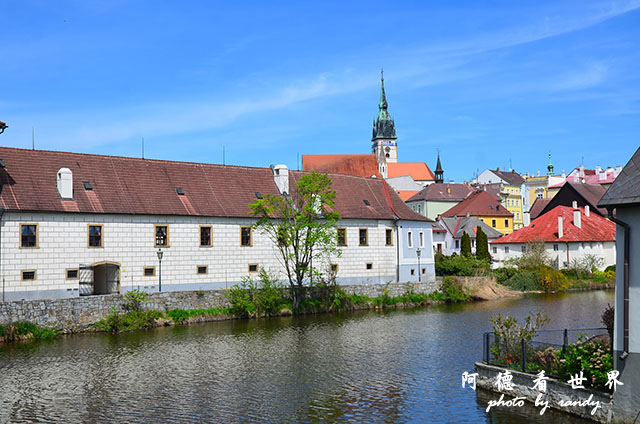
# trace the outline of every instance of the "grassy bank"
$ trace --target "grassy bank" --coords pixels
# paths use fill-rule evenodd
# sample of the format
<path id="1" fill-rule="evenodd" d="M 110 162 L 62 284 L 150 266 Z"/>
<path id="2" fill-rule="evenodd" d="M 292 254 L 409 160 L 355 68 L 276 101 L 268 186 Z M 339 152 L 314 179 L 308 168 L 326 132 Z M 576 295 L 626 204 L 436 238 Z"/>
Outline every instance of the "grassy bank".
<path id="1" fill-rule="evenodd" d="M 259 282 L 246 281 L 228 290 L 227 297 L 230 306 L 226 308 L 194 309 L 175 309 L 164 312 L 153 310 L 143 310 L 143 305 L 147 300 L 145 292 L 131 291 L 124 296 L 127 300 L 122 311 L 114 309 L 111 314 L 94 325 L 93 330 L 114 333 L 170 325 L 182 325 L 198 322 L 310 314 L 363 310 L 379 310 L 389 308 L 399 308 L 418 307 L 437 303 L 470 301 L 470 293 L 457 278 L 448 278 L 444 280 L 439 290 L 428 294 L 414 292 L 409 285 L 407 292 L 400 296 L 390 296 L 386 289 L 381 296 L 373 297 L 348 293 L 336 285 L 317 285 L 308 289 L 299 309 L 294 312 L 287 289 L 277 284 L 266 275 L 262 275 Z"/>
<path id="2" fill-rule="evenodd" d="M 11 342 L 37 340 L 44 340 L 51 339 L 58 335 L 58 331 L 52 328 L 40 326 L 30 322 L 21 321 L 7 324 L 0 324 L 0 342 Z"/>

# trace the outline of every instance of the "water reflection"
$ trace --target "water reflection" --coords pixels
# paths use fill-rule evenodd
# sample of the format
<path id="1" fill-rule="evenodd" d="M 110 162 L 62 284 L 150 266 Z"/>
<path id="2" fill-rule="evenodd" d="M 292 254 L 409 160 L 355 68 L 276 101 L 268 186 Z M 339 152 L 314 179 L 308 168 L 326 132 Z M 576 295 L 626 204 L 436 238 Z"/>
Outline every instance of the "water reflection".
<path id="1" fill-rule="evenodd" d="M 117 335 L 78 335 L 40 344 L 3 346 L 0 350 L 0 422 L 54 422 L 103 423 L 136 422 L 308 422 L 501 422 L 549 422 L 550 412 L 541 417 L 532 412 L 498 410 L 486 415 L 483 394 L 460 388 L 460 375 L 481 357 L 481 334 L 489 329 L 488 318 L 499 312 L 508 312 L 520 318 L 540 308 L 552 318 L 552 327 L 599 326 L 600 311 L 613 301 L 612 292 L 586 292 L 548 296 L 541 295 L 464 305 L 446 305 L 418 310 L 294 317 L 263 320 L 221 322 Z M 568 423 L 582 422 L 575 418 L 560 415 Z"/>

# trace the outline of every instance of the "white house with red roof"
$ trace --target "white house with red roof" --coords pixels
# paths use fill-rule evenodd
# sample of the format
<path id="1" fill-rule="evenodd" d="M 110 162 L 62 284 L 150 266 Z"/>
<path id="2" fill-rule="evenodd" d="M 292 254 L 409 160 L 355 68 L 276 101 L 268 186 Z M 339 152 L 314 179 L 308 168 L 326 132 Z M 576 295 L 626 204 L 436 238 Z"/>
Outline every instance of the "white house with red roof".
<path id="1" fill-rule="evenodd" d="M 615 264 L 616 252 L 616 231 L 615 224 L 598 214 L 592 212 L 588 206 L 582 208 L 577 207 L 558 206 L 534 220 L 531 224 L 490 243 L 490 251 L 495 267 L 501 267 L 505 260 L 519 256 L 526 252 L 529 243 L 544 242 L 545 248 L 557 268 L 566 268 L 573 259 L 580 259 L 588 255 L 596 255 L 604 258 L 604 267 Z"/>
<path id="2" fill-rule="evenodd" d="M 98 294 L 121 293 L 136 288 L 152 291 L 169 291 L 227 288 L 264 268 L 284 276 L 273 243 L 266 235 L 253 230 L 249 204 L 264 195 L 287 196 L 304 173 L 288 170 L 283 164 L 270 168 L 256 168 L 10 148 L 0 147 L 0 275 L 3 281 L 2 299 L 59 298 Z M 386 282 L 435 281 L 432 247 L 432 221 L 412 211 L 382 179 L 330 174 L 336 192 L 335 207 L 341 214 L 336 237 L 343 255 L 313 262 L 316 269 L 335 271 L 339 284 L 368 284 Z M 160 249 L 163 253 L 161 263 L 157 255 Z M 418 267 L 417 250 L 422 253 Z"/>

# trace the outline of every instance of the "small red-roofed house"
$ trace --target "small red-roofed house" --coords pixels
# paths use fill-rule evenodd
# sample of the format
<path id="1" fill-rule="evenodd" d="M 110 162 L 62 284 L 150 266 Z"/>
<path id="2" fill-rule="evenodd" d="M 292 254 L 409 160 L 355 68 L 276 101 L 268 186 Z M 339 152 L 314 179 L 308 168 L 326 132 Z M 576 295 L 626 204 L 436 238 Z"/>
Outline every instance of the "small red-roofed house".
<path id="1" fill-rule="evenodd" d="M 490 243 L 490 252 L 495 266 L 500 267 L 506 259 L 518 256 L 525 252 L 530 243 L 543 242 L 547 251 L 555 264 L 556 268 L 566 268 L 574 260 L 579 260 L 588 255 L 597 255 L 604 259 L 604 267 L 615 263 L 616 253 L 616 229 L 614 223 L 587 208 L 576 208 L 564 206 L 559 206 L 533 220 L 530 225 Z"/>
<path id="2" fill-rule="evenodd" d="M 442 214 L 442 217 L 457 217 L 472 216 L 476 217 L 494 229 L 504 234 L 510 234 L 513 230 L 513 214 L 497 200 L 495 196 L 484 190 L 479 190 L 472 193 L 461 202 Z"/>

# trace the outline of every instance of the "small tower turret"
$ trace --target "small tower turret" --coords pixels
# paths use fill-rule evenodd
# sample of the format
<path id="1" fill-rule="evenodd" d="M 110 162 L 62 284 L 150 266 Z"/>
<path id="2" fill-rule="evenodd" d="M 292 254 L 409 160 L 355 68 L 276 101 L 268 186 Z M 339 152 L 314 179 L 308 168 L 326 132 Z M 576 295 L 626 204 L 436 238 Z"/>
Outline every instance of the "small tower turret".
<path id="1" fill-rule="evenodd" d="M 554 167 L 551 161 L 551 154 L 549 151 L 549 162 L 547 166 L 548 172 L 547 176 L 553 176 L 554 174 Z"/>
<path id="2" fill-rule="evenodd" d="M 398 160 L 395 126 L 394 121 L 389 114 L 387 110 L 388 106 L 384 85 L 383 70 L 381 73 L 381 90 L 378 115 L 373 124 L 372 147 L 372 152 L 378 159 L 378 164 L 380 169 L 386 168 L 386 163 L 396 163 Z"/>
<path id="3" fill-rule="evenodd" d="M 444 172 L 442 168 L 440 159 L 438 151 L 438 155 L 436 168 L 434 173 L 435 175 L 435 182 L 438 184 L 442 184 L 444 181 L 443 174 Z"/>

